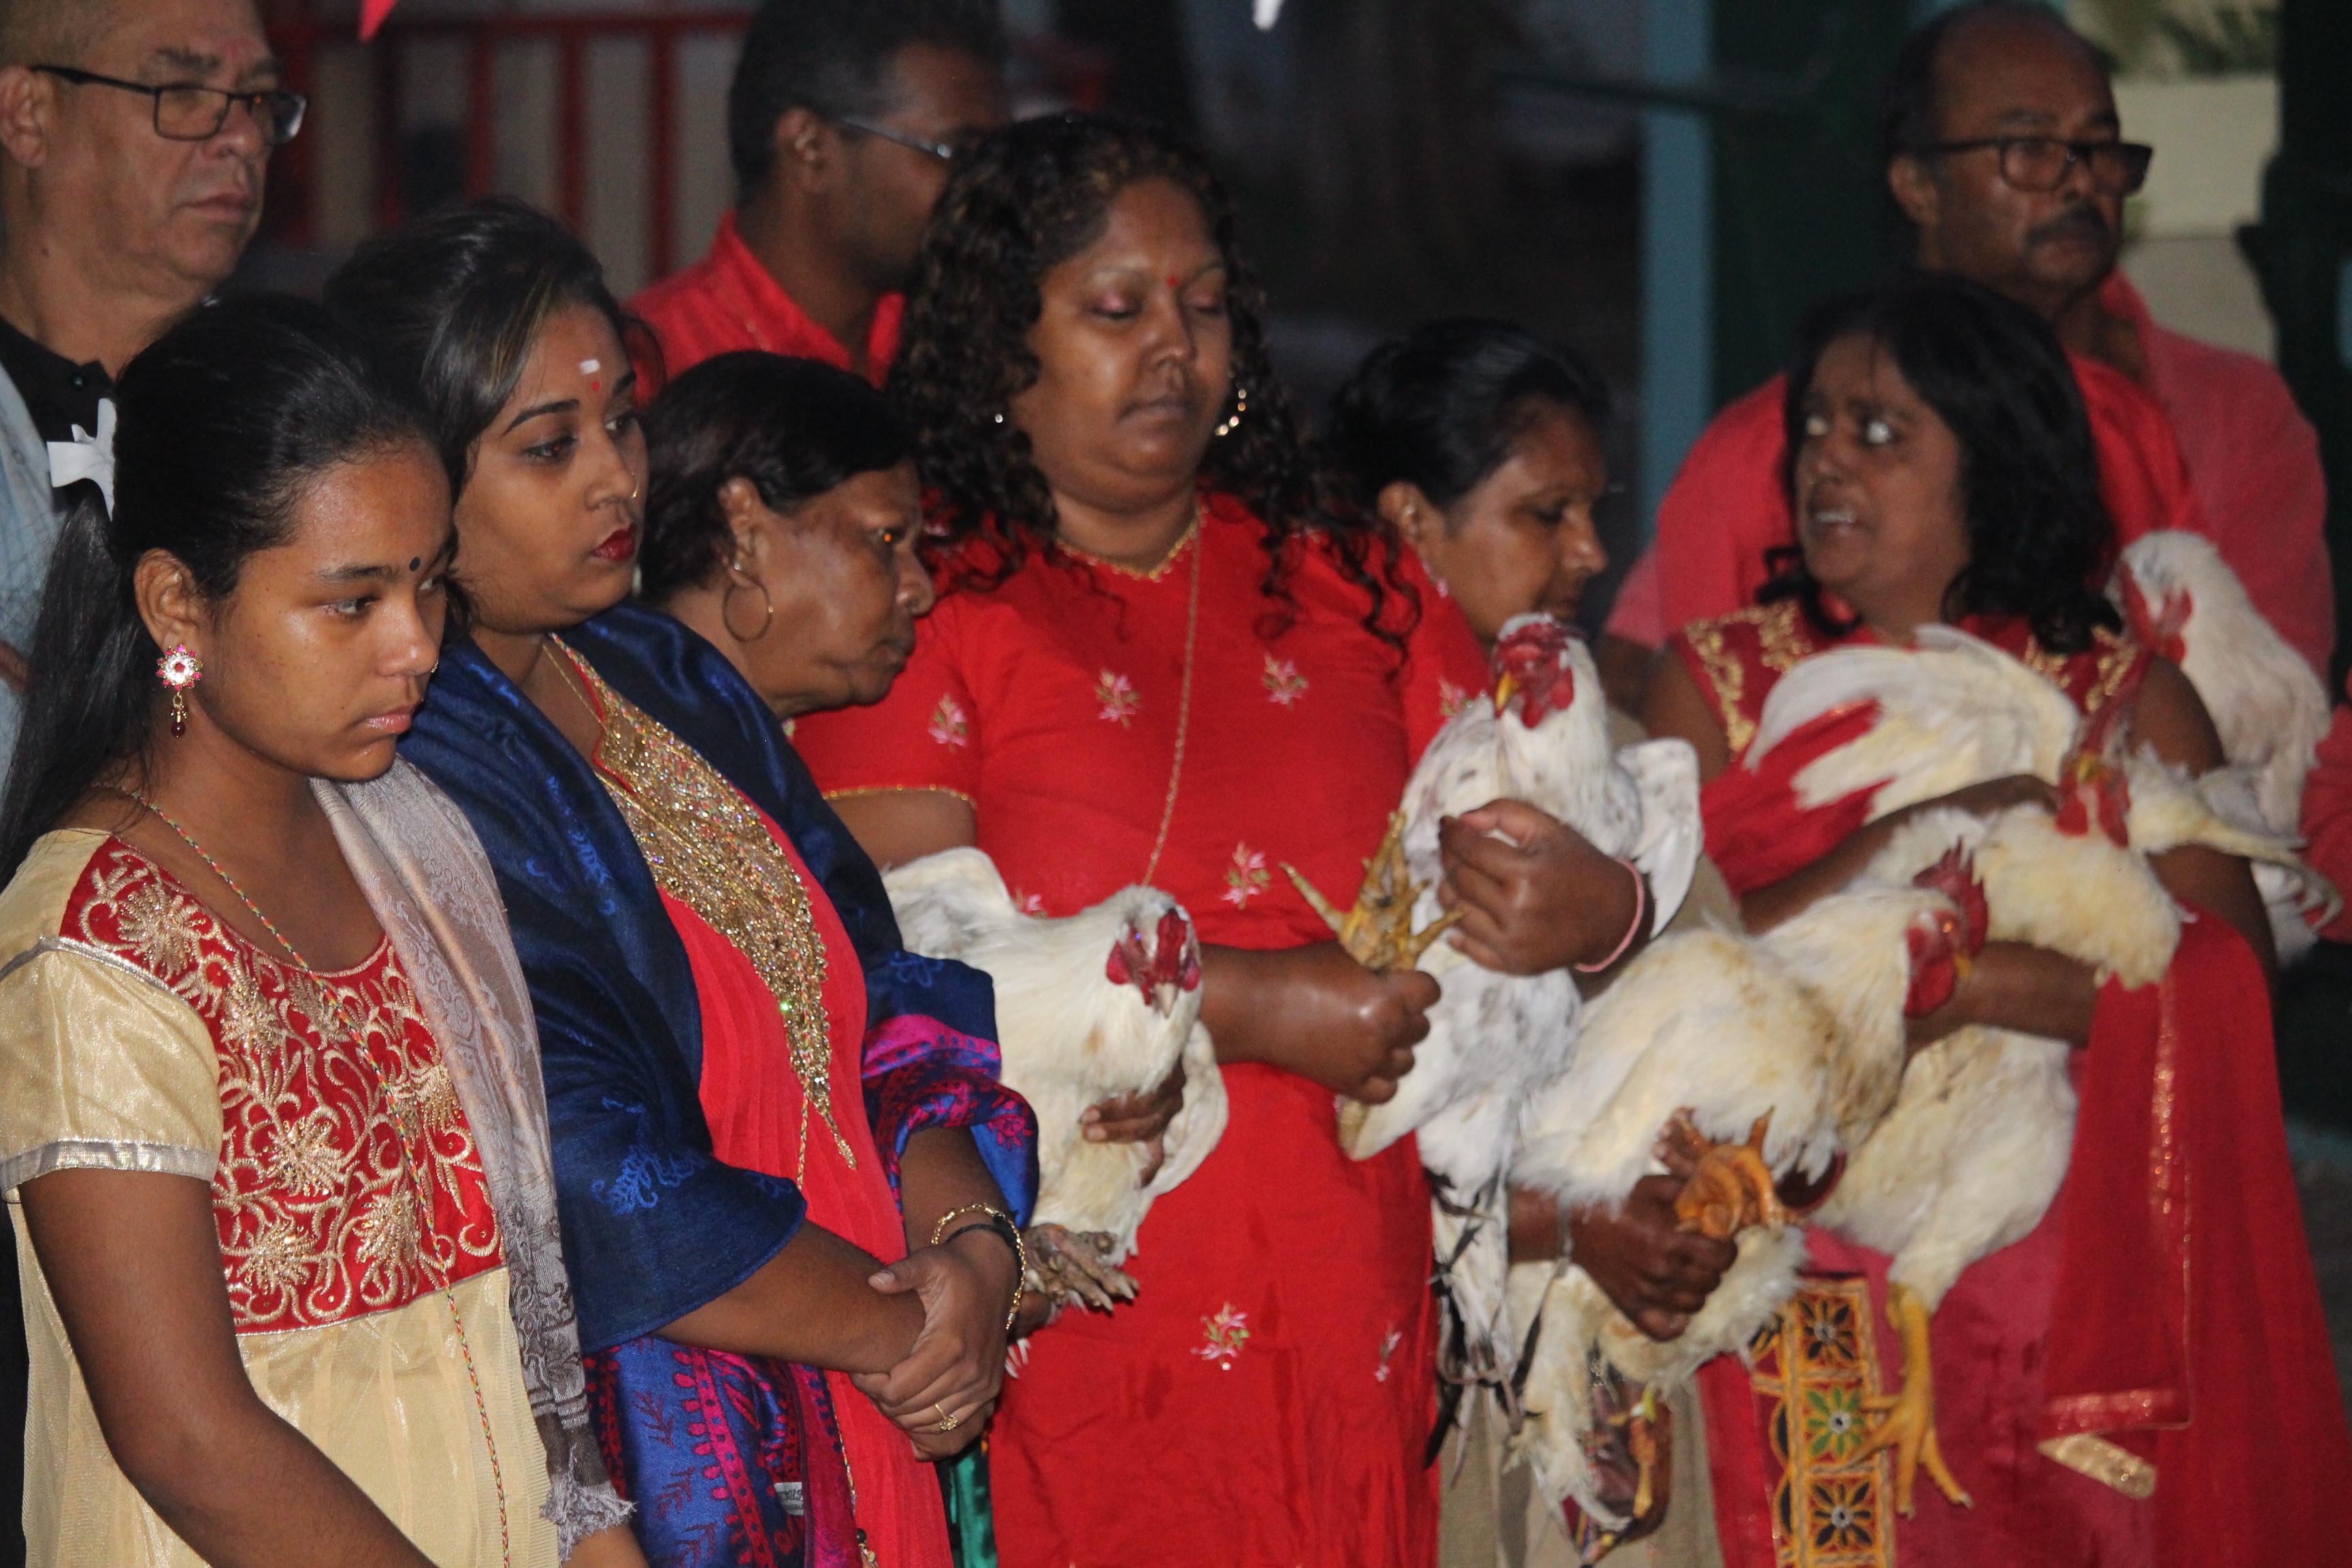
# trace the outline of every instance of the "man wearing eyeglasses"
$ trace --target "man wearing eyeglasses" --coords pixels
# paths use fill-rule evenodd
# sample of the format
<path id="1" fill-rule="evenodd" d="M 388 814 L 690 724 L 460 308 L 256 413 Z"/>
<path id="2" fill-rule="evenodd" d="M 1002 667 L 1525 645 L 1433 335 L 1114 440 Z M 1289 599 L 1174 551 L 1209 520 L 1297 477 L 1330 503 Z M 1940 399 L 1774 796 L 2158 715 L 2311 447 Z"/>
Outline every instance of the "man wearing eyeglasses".
<path id="1" fill-rule="evenodd" d="M 2270 364 L 2158 327 L 2117 265 L 2124 201 L 2145 179 L 2152 149 L 2124 141 L 2106 73 L 2095 52 L 2052 10 L 2011 0 L 1977 0 L 1937 17 L 1907 43 L 1887 85 L 1889 186 L 1916 235 L 1915 264 L 1966 276 L 2032 308 L 2050 321 L 2072 356 L 2099 447 L 2102 489 L 2125 542 L 2157 528 L 2185 528 L 2210 537 L 2274 627 L 2325 676 L 2334 640 L 2334 600 L 2324 534 L 2325 490 L 2315 434 Z M 1766 577 L 1764 551 L 1793 541 L 1782 483 L 1782 382 L 1778 378 L 1728 405 L 1700 437 L 1660 508 L 1654 548 L 1628 577 L 1612 614 L 1605 660 L 1623 680 L 1675 626 L 1748 605 Z"/>
<path id="2" fill-rule="evenodd" d="M 0 8 L 0 468 L 7 515 L 0 522 L 0 761 L 13 743 L 23 661 L 53 525 L 47 445 L 96 435 L 100 401 L 127 361 L 230 274 L 258 222 L 268 153 L 299 128 L 304 100 L 279 89 L 279 73 L 250 0 L 14 0 Z"/>
<path id="3" fill-rule="evenodd" d="M 750 348 L 821 360 L 881 383 L 897 347 L 902 290 L 911 277 L 922 232 L 959 149 L 1006 121 L 1003 34 L 992 0 L 766 0 L 751 22 L 730 91 L 730 149 L 740 195 L 704 261 L 637 297 L 632 307 L 656 329 L 668 375 L 719 353 Z"/>

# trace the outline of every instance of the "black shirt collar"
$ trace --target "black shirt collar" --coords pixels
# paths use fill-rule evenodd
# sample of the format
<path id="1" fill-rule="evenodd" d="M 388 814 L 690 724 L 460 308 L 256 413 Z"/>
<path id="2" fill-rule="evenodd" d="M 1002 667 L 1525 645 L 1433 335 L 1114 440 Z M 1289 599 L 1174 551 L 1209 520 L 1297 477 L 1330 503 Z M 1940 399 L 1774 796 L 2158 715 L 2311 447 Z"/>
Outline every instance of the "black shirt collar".
<path id="1" fill-rule="evenodd" d="M 5 371 L 23 398 L 33 423 L 46 443 L 69 441 L 76 425 L 86 434 L 95 434 L 100 399 L 111 395 L 112 380 L 98 362 L 77 364 L 19 331 L 14 324 L 0 317 L 0 371 Z"/>

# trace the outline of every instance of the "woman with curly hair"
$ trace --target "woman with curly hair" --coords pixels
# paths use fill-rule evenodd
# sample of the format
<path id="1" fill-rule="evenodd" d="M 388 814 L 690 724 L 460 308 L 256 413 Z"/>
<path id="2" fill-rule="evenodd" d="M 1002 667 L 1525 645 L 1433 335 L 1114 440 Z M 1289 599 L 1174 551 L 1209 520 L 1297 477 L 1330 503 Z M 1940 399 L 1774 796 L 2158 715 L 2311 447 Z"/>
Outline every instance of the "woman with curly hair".
<path id="1" fill-rule="evenodd" d="M 1005 1394 L 992 1448 L 999 1541 L 1007 1564 L 1245 1563 L 1424 1565 L 1434 1557 L 1434 1481 L 1422 1461 L 1434 1409 L 1428 1193 L 1410 1141 L 1358 1164 L 1335 1142 L 1335 1096 L 1384 1100 L 1409 1066 L 1437 986 L 1421 973 L 1373 974 L 1353 963 L 1283 873 L 1289 865 L 1326 889 L 1353 889 L 1423 744 L 1486 677 L 1475 642 L 1391 530 L 1373 518 L 1328 515 L 1266 353 L 1259 292 L 1237 253 L 1228 204 L 1199 159 L 1150 131 L 1074 114 L 1016 125 L 983 142 L 953 174 L 927 240 L 890 387 L 914 423 L 940 596 L 894 690 L 877 706 L 802 718 L 795 738 L 842 817 L 885 864 L 977 843 L 1029 909 L 1066 916 L 1139 880 L 1169 889 L 1192 910 L 1205 946 L 1203 1008 L 1232 1099 L 1230 1131 L 1194 1176 L 1154 1204 L 1131 1265 L 1140 1294 L 1111 1316 L 1071 1312 L 1035 1336 Z"/>
<path id="2" fill-rule="evenodd" d="M 2135 991 L 2045 947 L 1990 942 L 1948 1003 L 1911 1025 L 1916 1047 L 1974 1024 L 2071 1041 L 2079 1105 L 2063 1188 L 2034 1231 L 1969 1266 L 1934 1310 L 1931 1376 L 1927 1312 L 1876 1253 L 1816 1229 L 1810 1274 L 1750 1358 L 1720 1357 L 1701 1373 L 1720 1539 L 1730 1568 L 1776 1562 L 1775 1541 L 1830 1541 L 1875 1561 L 1906 1564 L 2284 1563 L 2329 1561 L 2352 1461 L 2283 1138 L 2270 1040 L 2271 931 L 2244 861 L 2191 844 L 2153 858 L 2156 876 L 2191 916 L 2164 978 Z M 1747 765 L 1767 696 L 1793 664 L 1818 650 L 1863 643 L 1908 646 L 1923 625 L 1954 624 L 2024 660 L 2087 711 L 2108 702 L 2139 653 L 2096 584 L 2112 564 L 2114 527 L 2099 492 L 2091 425 L 2056 336 L 2023 307 L 1950 277 L 1911 277 L 1826 305 L 1809 321 L 1784 406 L 1797 540 L 1756 607 L 1685 626 L 1651 682 L 1647 723 L 1698 749 L 1708 850 L 1758 931 L 1784 921 L 1853 879 L 1906 821 L 1940 805 L 1982 814 L 2057 797 L 2039 777 L 2001 777 L 1867 821 L 1874 789 L 1811 803 L 1796 783 L 1807 764 L 1852 735 L 1850 710 L 1824 713 Z M 2224 762 L 2211 719 L 2179 668 L 2158 658 L 2127 717 L 2129 743 L 2200 775 Z M 1874 1382 L 1902 1395 L 1868 1407 L 1869 1441 L 1857 1445 L 1829 1421 Z"/>

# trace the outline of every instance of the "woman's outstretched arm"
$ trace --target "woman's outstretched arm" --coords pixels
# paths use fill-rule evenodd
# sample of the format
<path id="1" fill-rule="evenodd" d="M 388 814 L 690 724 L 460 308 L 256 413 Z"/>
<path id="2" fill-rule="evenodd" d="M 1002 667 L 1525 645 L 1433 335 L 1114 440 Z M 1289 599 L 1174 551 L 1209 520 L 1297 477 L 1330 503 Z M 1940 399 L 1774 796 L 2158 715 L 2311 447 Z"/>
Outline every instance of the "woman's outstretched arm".
<path id="1" fill-rule="evenodd" d="M 207 1562 L 226 1568 L 300 1563 L 324 1568 L 427 1568 L 427 1560 L 347 1476 L 257 1395 L 237 1351 L 209 1187 L 189 1176 L 78 1169 L 53 1172 L 24 1185 L 21 1201 L 35 1252 L 85 1380 L 99 1424 L 119 1468 L 156 1513 Z"/>

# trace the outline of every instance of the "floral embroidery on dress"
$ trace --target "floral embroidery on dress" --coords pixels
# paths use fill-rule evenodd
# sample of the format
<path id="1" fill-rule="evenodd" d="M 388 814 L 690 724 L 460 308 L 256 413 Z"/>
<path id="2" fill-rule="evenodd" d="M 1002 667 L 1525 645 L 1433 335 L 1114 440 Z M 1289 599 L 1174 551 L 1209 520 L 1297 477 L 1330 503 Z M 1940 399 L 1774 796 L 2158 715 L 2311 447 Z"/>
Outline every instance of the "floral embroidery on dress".
<path id="1" fill-rule="evenodd" d="M 1130 727 L 1129 721 L 1139 707 L 1139 698 L 1128 677 L 1107 669 L 1099 671 L 1094 693 L 1101 706 L 1097 716 L 1102 720 L 1118 723 L 1123 728 Z"/>
<path id="2" fill-rule="evenodd" d="M 1441 679 L 1439 682 L 1439 709 L 1441 719 L 1449 721 L 1467 707 L 1472 694 L 1465 689 L 1451 681 Z"/>
<path id="3" fill-rule="evenodd" d="M 933 711 L 928 726 L 928 734 L 936 742 L 953 749 L 969 745 L 969 724 L 966 715 L 951 696 L 943 695 Z"/>
<path id="4" fill-rule="evenodd" d="M 1204 1361 L 1218 1365 L 1221 1370 L 1231 1371 L 1233 1363 L 1250 1337 L 1251 1331 L 1246 1324 L 1246 1313 L 1235 1310 L 1228 1301 L 1215 1315 L 1202 1318 L 1205 1342 L 1192 1352 Z"/>
<path id="5" fill-rule="evenodd" d="M 1262 680 L 1268 692 L 1270 702 L 1288 709 L 1309 689 L 1309 682 L 1298 672 L 1295 660 L 1276 659 L 1270 652 L 1265 655 Z"/>
<path id="6" fill-rule="evenodd" d="M 234 1325 L 238 1333 L 281 1331 L 343 1321 L 399 1307 L 503 1262 L 495 1215 L 468 1126 L 418 1001 L 388 942 L 357 970 L 315 975 L 259 954 L 152 862 L 118 842 L 93 857 L 68 907 L 62 933 L 153 973 L 198 1013 L 214 1039 L 223 1135 L 211 1191 Z"/>
<path id="7" fill-rule="evenodd" d="M 1244 844 L 1237 844 L 1224 877 L 1228 889 L 1222 898 L 1238 910 L 1245 909 L 1250 900 L 1265 891 L 1270 879 L 1264 853 L 1253 851 Z"/>
<path id="8" fill-rule="evenodd" d="M 1373 1374 L 1376 1382 L 1386 1383 L 1391 1375 L 1391 1361 L 1395 1352 L 1402 1342 L 1403 1335 L 1400 1330 L 1392 1328 L 1387 1333 L 1381 1347 L 1378 1364 Z"/>

